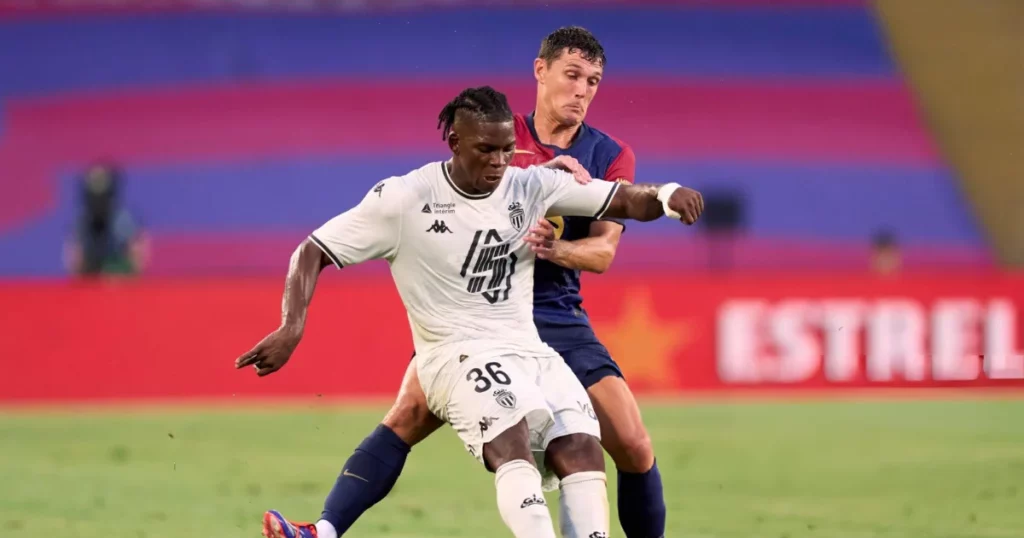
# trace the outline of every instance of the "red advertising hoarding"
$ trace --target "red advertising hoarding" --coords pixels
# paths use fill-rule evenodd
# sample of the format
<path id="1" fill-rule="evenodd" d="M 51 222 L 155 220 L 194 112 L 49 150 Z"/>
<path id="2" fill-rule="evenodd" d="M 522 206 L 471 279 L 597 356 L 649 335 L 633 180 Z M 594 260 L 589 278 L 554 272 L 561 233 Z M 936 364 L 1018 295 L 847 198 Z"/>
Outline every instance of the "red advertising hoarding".
<path id="1" fill-rule="evenodd" d="M 789 392 L 901 387 L 1024 388 L 1024 276 L 992 274 L 901 277 L 892 279 L 824 274 L 773 276 L 705 276 L 627 273 L 585 277 L 585 305 L 598 332 L 638 393 L 676 396 L 769 390 Z M 339 273 L 325 276 L 318 287 L 305 337 L 291 363 L 274 375 L 260 380 L 250 371 L 234 371 L 232 361 L 278 324 L 282 279 L 152 280 L 103 283 L 12 283 L 0 285 L 5 349 L 0 401 L 10 402 L 287 396 L 390 397 L 397 388 L 412 351 L 407 318 L 388 276 Z"/>

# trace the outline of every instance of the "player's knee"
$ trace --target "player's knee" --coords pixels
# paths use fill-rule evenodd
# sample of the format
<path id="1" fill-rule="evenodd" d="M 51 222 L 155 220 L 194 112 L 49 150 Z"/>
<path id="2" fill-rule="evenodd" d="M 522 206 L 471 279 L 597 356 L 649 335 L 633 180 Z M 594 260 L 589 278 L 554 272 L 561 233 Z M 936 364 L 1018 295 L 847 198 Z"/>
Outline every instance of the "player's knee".
<path id="1" fill-rule="evenodd" d="M 650 437 L 644 428 L 640 427 L 635 429 L 627 434 L 621 436 L 607 447 L 610 455 L 615 463 L 618 470 L 631 473 L 645 473 L 653 467 L 655 459 L 653 448 Z"/>
<path id="2" fill-rule="evenodd" d="M 443 424 L 429 410 L 426 401 L 415 398 L 400 398 L 392 407 L 382 421 L 384 425 L 390 428 L 398 437 L 411 446 L 421 441 L 438 429 Z"/>
<path id="3" fill-rule="evenodd" d="M 551 468 L 559 478 L 580 472 L 605 471 L 604 458 L 600 443 L 596 437 L 586 434 L 571 434 L 552 440 L 546 450 L 545 457 L 545 465 Z"/>

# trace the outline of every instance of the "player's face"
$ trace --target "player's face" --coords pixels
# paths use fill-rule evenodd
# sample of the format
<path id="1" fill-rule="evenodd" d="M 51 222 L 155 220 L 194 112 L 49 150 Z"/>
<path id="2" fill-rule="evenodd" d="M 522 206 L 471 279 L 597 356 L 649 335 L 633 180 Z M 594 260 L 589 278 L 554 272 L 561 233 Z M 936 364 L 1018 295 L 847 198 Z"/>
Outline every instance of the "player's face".
<path id="1" fill-rule="evenodd" d="M 603 68 L 600 64 L 588 61 L 582 57 L 578 51 L 566 50 L 549 64 L 542 59 L 535 59 L 535 77 L 538 81 L 539 100 L 561 124 L 574 125 L 583 122 L 591 102 L 596 94 L 600 82 L 603 76 Z"/>
<path id="2" fill-rule="evenodd" d="M 513 121 L 496 122 L 472 120 L 470 121 L 457 121 L 453 128 L 453 134 L 448 140 L 453 152 L 453 166 L 460 170 L 459 174 L 466 178 L 471 193 L 488 193 L 493 191 L 500 183 L 504 174 L 514 155 L 516 138 Z"/>

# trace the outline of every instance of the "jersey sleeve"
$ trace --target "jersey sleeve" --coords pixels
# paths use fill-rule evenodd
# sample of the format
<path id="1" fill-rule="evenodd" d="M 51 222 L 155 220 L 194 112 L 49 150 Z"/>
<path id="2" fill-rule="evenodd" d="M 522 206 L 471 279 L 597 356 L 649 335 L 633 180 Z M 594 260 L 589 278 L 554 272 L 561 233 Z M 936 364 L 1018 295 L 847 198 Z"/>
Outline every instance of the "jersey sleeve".
<path id="1" fill-rule="evenodd" d="M 635 181 L 635 155 L 631 147 L 620 142 L 621 150 L 618 156 L 612 162 L 607 169 L 604 180 L 625 184 L 633 184 Z M 600 220 L 615 222 L 622 226 L 624 231 L 626 227 L 624 220 L 612 218 L 604 218 Z"/>
<path id="2" fill-rule="evenodd" d="M 611 181 L 622 183 L 631 184 L 635 183 L 635 175 L 636 161 L 635 154 L 631 147 L 622 144 L 620 153 L 612 162 L 608 168 L 604 179 Z"/>
<path id="3" fill-rule="evenodd" d="M 381 258 L 391 260 L 397 252 L 400 238 L 403 198 L 397 178 L 391 178 L 377 183 L 365 196 L 358 205 L 332 218 L 310 234 L 310 239 L 325 252 L 339 269 L 347 265 L 354 265 L 362 262 Z"/>
<path id="4" fill-rule="evenodd" d="M 539 196 L 547 216 L 580 216 L 600 218 L 607 209 L 619 186 L 619 183 L 597 180 L 585 185 L 578 184 L 571 174 L 563 171 L 537 166 L 531 168 L 535 176 L 533 184 L 539 186 Z"/>

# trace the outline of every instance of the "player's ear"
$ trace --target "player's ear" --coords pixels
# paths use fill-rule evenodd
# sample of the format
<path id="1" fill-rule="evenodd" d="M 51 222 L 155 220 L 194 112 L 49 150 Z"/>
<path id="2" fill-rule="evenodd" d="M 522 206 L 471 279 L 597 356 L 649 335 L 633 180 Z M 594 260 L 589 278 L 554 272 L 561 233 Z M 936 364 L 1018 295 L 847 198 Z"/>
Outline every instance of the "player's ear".
<path id="1" fill-rule="evenodd" d="M 544 74 L 548 66 L 546 60 L 537 57 L 534 61 L 534 72 L 535 78 L 538 82 L 543 84 L 543 80 Z"/>
<path id="2" fill-rule="evenodd" d="M 459 151 L 459 138 L 457 134 L 453 131 L 449 133 L 447 141 L 449 148 L 454 155 L 458 155 Z"/>

